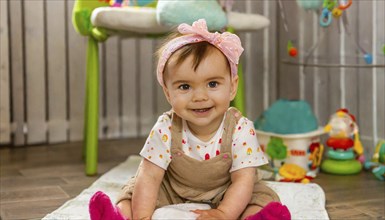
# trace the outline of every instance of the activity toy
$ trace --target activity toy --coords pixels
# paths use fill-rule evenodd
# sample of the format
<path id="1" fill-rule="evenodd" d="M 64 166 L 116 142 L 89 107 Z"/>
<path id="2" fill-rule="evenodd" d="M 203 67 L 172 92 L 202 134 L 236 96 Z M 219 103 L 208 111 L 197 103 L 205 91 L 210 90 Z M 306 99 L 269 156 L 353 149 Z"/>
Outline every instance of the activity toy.
<path id="1" fill-rule="evenodd" d="M 364 162 L 363 148 L 359 138 L 359 134 L 358 127 L 354 115 L 350 114 L 347 109 L 339 109 L 336 113 L 332 115 L 328 123 L 325 127 L 325 132 L 328 132 L 329 136 L 326 142 L 326 144 L 329 148 L 327 153 L 328 159 L 324 160 L 321 165 L 321 169 L 325 172 L 333 174 L 347 175 L 359 173 L 362 169 L 362 162 Z"/>
<path id="2" fill-rule="evenodd" d="M 275 102 L 266 110 L 262 113 L 254 123 L 255 128 L 266 132 L 270 132 L 280 134 L 301 134 L 319 129 L 317 120 L 310 106 L 306 101 L 302 100 L 294 100 L 280 99 Z"/>
<path id="3" fill-rule="evenodd" d="M 320 142 L 320 136 L 324 133 L 323 128 L 318 126 L 317 120 L 307 102 L 300 100 L 287 100 L 281 99 L 272 104 L 268 109 L 264 111 L 258 119 L 254 121 L 257 137 L 260 144 L 270 159 L 270 165 L 275 169 L 276 175 L 276 179 L 286 181 L 301 181 L 306 178 L 305 182 L 315 177 L 318 172 L 323 153 L 323 146 Z M 279 172 L 288 173 L 299 171 L 298 166 L 305 172 L 304 176 L 298 179 L 287 175 L 283 177 Z M 285 166 L 281 172 L 280 167 Z"/>
<path id="4" fill-rule="evenodd" d="M 378 179 L 384 181 L 385 179 L 385 140 L 380 140 L 377 145 L 375 151 L 375 152 L 371 160 L 366 162 L 365 161 L 364 168 L 367 170 L 371 170 L 371 171 L 375 176 Z"/>

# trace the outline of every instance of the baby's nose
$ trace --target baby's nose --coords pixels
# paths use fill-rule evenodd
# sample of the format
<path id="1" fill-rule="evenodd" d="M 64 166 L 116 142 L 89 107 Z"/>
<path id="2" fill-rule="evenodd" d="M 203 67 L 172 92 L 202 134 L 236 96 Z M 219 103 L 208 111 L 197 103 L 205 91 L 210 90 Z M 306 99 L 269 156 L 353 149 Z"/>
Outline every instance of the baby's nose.
<path id="1" fill-rule="evenodd" d="M 194 93 L 193 97 L 193 101 L 204 101 L 208 99 L 208 97 L 206 89 L 202 88 L 199 88 L 195 90 Z"/>

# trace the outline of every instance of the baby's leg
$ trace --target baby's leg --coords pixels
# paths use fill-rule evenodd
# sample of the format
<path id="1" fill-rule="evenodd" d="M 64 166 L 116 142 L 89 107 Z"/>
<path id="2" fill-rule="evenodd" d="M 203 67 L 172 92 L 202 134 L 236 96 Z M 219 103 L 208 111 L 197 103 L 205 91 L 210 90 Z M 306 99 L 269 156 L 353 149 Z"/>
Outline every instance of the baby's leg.
<path id="1" fill-rule="evenodd" d="M 117 205 L 117 206 L 120 210 L 120 212 L 126 220 L 127 219 L 132 219 L 132 213 L 131 204 L 131 200 L 124 200 L 120 201 Z"/>

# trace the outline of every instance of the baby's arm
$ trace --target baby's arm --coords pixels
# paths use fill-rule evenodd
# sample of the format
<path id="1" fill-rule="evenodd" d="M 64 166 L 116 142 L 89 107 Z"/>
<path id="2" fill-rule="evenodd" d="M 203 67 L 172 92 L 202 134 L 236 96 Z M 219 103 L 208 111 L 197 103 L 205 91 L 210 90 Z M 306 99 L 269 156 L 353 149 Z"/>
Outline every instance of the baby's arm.
<path id="1" fill-rule="evenodd" d="M 144 159 L 136 180 L 133 192 L 132 205 L 133 219 L 150 219 L 155 209 L 158 196 L 159 189 L 165 172 L 163 169 L 156 165 L 146 159 Z"/>
<path id="2" fill-rule="evenodd" d="M 225 194 L 224 198 L 218 207 L 218 209 L 225 213 L 228 219 L 237 219 L 242 214 L 250 200 L 251 199 L 254 186 L 255 176 L 255 167 L 249 167 L 247 168 L 243 168 L 235 171 L 231 173 L 231 180 L 232 182 Z"/>

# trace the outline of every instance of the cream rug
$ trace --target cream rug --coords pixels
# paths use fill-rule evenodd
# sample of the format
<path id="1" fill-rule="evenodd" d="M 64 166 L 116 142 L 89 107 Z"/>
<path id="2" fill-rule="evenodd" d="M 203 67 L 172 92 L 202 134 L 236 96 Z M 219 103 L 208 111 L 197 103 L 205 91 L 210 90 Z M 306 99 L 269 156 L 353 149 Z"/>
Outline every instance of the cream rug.
<path id="1" fill-rule="evenodd" d="M 94 193 L 100 190 L 109 195 L 114 202 L 119 193 L 122 186 L 126 183 L 130 176 L 134 176 L 141 160 L 141 157 L 137 156 L 130 156 L 126 161 L 115 167 L 103 175 L 88 188 L 81 192 L 78 196 L 73 199 L 68 201 L 56 210 L 44 217 L 45 220 L 53 220 L 58 219 L 62 220 L 66 219 L 70 220 L 81 219 L 89 219 L 88 208 L 88 204 L 89 200 Z M 320 186 L 314 183 L 305 184 L 297 183 L 291 183 L 273 182 L 267 181 L 268 185 L 278 193 L 282 203 L 286 205 L 289 209 L 293 219 L 329 219 L 328 215 L 325 208 L 325 196 L 324 192 Z M 159 213 L 168 213 L 169 209 L 163 208 L 165 209 L 156 211 L 157 219 L 176 219 L 169 216 L 159 217 Z M 181 210 L 189 209 L 188 205 L 181 207 Z"/>

